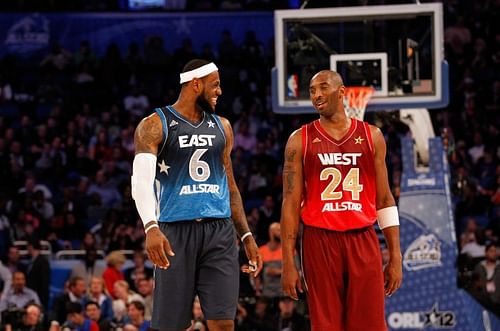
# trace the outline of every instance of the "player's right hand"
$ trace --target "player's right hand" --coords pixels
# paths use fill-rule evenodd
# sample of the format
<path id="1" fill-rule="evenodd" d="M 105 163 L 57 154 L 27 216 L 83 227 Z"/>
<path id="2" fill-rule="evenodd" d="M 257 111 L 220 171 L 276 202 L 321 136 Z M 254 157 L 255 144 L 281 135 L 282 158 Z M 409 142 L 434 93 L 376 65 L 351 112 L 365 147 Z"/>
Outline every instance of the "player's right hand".
<path id="1" fill-rule="evenodd" d="M 169 256 L 173 256 L 175 255 L 166 236 L 161 232 L 159 228 L 156 227 L 149 230 L 146 235 L 146 251 L 150 260 L 152 261 L 152 263 L 160 268 L 167 269 L 170 265 L 167 255 Z"/>
<path id="2" fill-rule="evenodd" d="M 281 279 L 282 287 L 284 294 L 295 300 L 299 300 L 298 299 L 297 289 L 301 293 L 303 293 L 303 288 L 301 280 L 298 272 L 296 266 L 284 266 Z"/>

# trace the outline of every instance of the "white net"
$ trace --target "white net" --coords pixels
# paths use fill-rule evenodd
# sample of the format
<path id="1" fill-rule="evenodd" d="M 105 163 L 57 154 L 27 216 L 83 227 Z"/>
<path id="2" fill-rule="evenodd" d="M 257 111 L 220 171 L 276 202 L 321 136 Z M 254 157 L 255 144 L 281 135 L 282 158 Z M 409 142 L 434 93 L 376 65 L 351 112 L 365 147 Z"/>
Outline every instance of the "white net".
<path id="1" fill-rule="evenodd" d="M 359 120 L 363 120 L 366 108 L 369 101 L 375 90 L 371 87 L 361 87 L 358 86 L 354 87 L 345 87 L 344 103 L 344 107 L 346 112 L 349 117 L 355 118 Z"/>

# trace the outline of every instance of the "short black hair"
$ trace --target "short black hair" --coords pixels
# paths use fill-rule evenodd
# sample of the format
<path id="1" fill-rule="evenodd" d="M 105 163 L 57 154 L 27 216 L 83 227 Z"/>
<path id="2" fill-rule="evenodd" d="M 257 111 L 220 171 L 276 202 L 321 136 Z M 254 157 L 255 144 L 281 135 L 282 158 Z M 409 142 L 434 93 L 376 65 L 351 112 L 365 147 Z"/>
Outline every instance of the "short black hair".
<path id="1" fill-rule="evenodd" d="M 68 287 L 72 287 L 76 286 L 77 282 L 80 281 L 84 281 L 84 279 L 82 277 L 78 276 L 75 276 L 71 277 L 68 281 Z"/>
<path id="2" fill-rule="evenodd" d="M 37 238 L 30 238 L 29 242 L 28 240 L 28 245 L 32 246 L 33 249 L 37 250 L 41 250 L 42 247 L 39 239 Z"/>
<path id="3" fill-rule="evenodd" d="M 496 243 L 492 241 L 487 241 L 485 244 L 485 251 L 489 250 L 491 247 L 495 247 L 496 249 Z"/>
<path id="4" fill-rule="evenodd" d="M 134 300 L 135 301 L 130 302 L 129 306 L 130 305 L 132 305 L 137 309 L 143 313 L 145 312 L 145 306 L 142 302 Z"/>
<path id="5" fill-rule="evenodd" d="M 100 307 L 99 303 L 98 303 L 94 301 L 89 301 L 85 303 L 85 308 L 86 308 L 91 305 L 95 305 L 96 307 L 100 309 Z"/>
<path id="6" fill-rule="evenodd" d="M 183 73 L 186 72 L 199 68 L 210 63 L 209 61 L 202 59 L 194 59 L 190 61 L 184 66 L 184 67 L 182 71 Z"/>
<path id="7" fill-rule="evenodd" d="M 82 305 L 78 302 L 67 302 L 66 305 L 66 312 L 67 314 L 71 314 L 75 313 L 80 314 L 82 313 Z"/>

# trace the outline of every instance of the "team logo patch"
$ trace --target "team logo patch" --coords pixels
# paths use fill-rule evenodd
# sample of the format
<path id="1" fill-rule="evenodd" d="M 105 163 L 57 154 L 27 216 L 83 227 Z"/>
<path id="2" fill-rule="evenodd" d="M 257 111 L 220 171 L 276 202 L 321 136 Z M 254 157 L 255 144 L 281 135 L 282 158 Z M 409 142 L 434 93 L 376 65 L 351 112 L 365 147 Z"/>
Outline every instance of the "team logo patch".
<path id="1" fill-rule="evenodd" d="M 441 257 L 442 257 L 441 253 L 440 242 L 433 233 L 428 235 L 421 235 L 410 244 L 404 254 L 404 259 L 403 264 L 406 270 L 410 271 L 414 271 L 434 267 L 442 266 Z"/>

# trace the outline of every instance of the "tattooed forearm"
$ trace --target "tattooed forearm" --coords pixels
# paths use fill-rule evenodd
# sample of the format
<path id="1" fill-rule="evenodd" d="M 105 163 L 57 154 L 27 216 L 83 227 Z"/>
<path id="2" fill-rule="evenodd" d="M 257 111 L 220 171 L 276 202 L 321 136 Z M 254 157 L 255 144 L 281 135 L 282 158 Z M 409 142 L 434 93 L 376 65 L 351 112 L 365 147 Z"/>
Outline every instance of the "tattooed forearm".
<path id="1" fill-rule="evenodd" d="M 285 170 L 284 173 L 286 180 L 286 189 L 285 193 L 287 194 L 293 192 L 294 188 L 295 176 L 295 171 L 291 170 Z"/>
<path id="2" fill-rule="evenodd" d="M 242 200 L 239 191 L 235 190 L 230 190 L 230 204 L 234 226 L 236 230 L 238 235 L 240 236 L 244 234 L 249 231 L 249 227 L 247 223 L 246 216 L 244 212 Z"/>
<path id="3" fill-rule="evenodd" d="M 286 187 L 285 194 L 291 193 L 294 189 L 295 176 L 296 174 L 293 164 L 297 151 L 294 149 L 290 150 L 287 150 L 285 154 L 285 163 L 283 171 L 284 183 L 285 181 Z"/>

